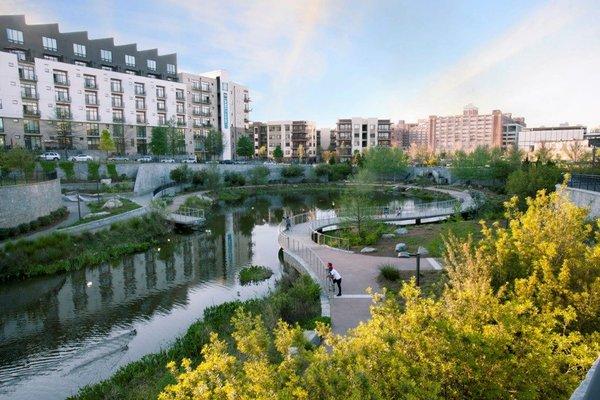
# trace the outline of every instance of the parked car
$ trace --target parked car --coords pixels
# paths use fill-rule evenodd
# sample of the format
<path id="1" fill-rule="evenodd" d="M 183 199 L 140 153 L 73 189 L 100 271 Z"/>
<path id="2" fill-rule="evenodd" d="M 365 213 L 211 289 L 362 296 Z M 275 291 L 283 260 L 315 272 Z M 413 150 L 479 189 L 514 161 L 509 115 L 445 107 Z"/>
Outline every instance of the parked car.
<path id="1" fill-rule="evenodd" d="M 194 156 L 190 156 L 181 160 L 182 163 L 196 163 L 197 161 L 196 157 Z"/>
<path id="2" fill-rule="evenodd" d="M 152 160 L 153 159 L 149 156 L 142 156 L 144 157 L 140 157 L 135 160 L 138 162 L 151 162 Z"/>
<path id="3" fill-rule="evenodd" d="M 175 163 L 175 160 L 171 158 L 164 158 L 166 159 L 161 159 L 160 162 L 163 163 Z"/>
<path id="4" fill-rule="evenodd" d="M 54 152 L 45 152 L 39 156 L 40 159 L 48 161 L 57 161 L 61 159 L 60 155 L 58 153 Z"/>
<path id="5" fill-rule="evenodd" d="M 77 155 L 71 156 L 67 159 L 70 161 L 78 162 L 93 161 L 93 157 L 92 157 L 89 155 L 84 154 L 81 154 Z"/>
<path id="6" fill-rule="evenodd" d="M 233 164 L 233 161 L 231 160 L 222 160 L 218 163 L 223 164 Z"/>
<path id="7" fill-rule="evenodd" d="M 108 161 L 119 162 L 129 161 L 129 159 L 128 157 L 120 156 L 113 156 L 115 157 L 110 157 L 107 159 Z"/>

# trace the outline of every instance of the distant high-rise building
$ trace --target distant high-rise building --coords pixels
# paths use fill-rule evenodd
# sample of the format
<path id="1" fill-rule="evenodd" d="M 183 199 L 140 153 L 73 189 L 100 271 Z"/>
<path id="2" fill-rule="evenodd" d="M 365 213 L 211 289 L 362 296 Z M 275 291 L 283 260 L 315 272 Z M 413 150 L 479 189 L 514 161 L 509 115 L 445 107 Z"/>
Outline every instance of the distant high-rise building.
<path id="1" fill-rule="evenodd" d="M 262 145 L 267 147 L 267 157 L 274 158 L 273 153 L 277 147 L 281 148 L 284 158 L 290 160 L 296 160 L 301 157 L 306 160 L 314 159 L 317 155 L 317 144 L 316 125 L 314 121 L 298 120 L 296 121 L 289 120 L 279 121 L 256 122 L 251 125 L 251 131 L 253 132 L 256 154 Z"/>
<path id="2" fill-rule="evenodd" d="M 527 154 L 530 159 L 541 149 L 544 148 L 549 152 L 552 158 L 564 160 L 568 160 L 581 157 L 583 153 L 591 152 L 592 150 L 587 135 L 587 127 L 580 125 L 571 126 L 567 124 L 561 124 L 561 126 L 524 128 L 519 132 L 518 139 L 518 148 Z"/>

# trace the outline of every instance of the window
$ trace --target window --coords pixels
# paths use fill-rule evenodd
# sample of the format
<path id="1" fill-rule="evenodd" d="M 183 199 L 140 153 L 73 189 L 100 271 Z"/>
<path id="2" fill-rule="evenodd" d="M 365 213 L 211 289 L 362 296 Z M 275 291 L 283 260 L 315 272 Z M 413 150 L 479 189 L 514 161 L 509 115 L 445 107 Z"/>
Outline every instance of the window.
<path id="1" fill-rule="evenodd" d="M 107 66 L 102 66 L 101 69 L 107 71 L 113 71 L 113 67 Z"/>
<path id="2" fill-rule="evenodd" d="M 131 75 L 137 75 L 135 71 L 130 70 L 126 70 L 125 73 Z"/>
<path id="3" fill-rule="evenodd" d="M 130 55 L 125 55 L 125 64 L 128 66 L 135 66 L 135 57 Z"/>
<path id="4" fill-rule="evenodd" d="M 84 75 L 84 87 L 87 89 L 97 89 L 96 81 L 96 77 L 92 75 Z"/>
<path id="5" fill-rule="evenodd" d="M 161 125 L 166 125 L 166 115 L 164 114 L 158 114 L 158 124 Z"/>
<path id="6" fill-rule="evenodd" d="M 176 68 L 174 64 L 167 64 L 167 73 L 171 74 L 175 74 L 176 72 Z"/>
<path id="7" fill-rule="evenodd" d="M 156 69 L 156 61 L 154 60 L 148 59 L 147 62 L 147 66 L 149 70 L 155 71 Z"/>
<path id="8" fill-rule="evenodd" d="M 210 91 L 210 88 L 208 83 L 206 82 L 202 82 L 201 85 L 201 90 L 204 91 Z"/>
<path id="9" fill-rule="evenodd" d="M 68 85 L 69 83 L 67 73 L 64 71 L 55 71 L 57 70 L 53 71 L 54 81 L 55 84 L 64 85 Z"/>
<path id="10" fill-rule="evenodd" d="M 35 85 L 31 84 L 21 84 L 21 96 L 25 99 L 37 99 L 37 90 Z"/>
<path id="11" fill-rule="evenodd" d="M 100 57 L 102 61 L 108 62 L 112 62 L 112 51 L 108 50 L 101 49 L 100 53 Z"/>
<path id="12" fill-rule="evenodd" d="M 73 45 L 73 49 L 75 56 L 84 57 L 86 57 L 86 47 L 87 46 L 75 43 Z"/>
<path id="13" fill-rule="evenodd" d="M 82 61 L 76 61 L 78 60 L 74 61 L 74 64 L 78 66 L 82 66 L 87 67 L 88 65 L 87 63 Z"/>
<path id="14" fill-rule="evenodd" d="M 43 43 L 43 47 L 45 50 L 52 51 L 57 51 L 57 42 L 55 38 L 44 37 L 43 35 L 42 39 Z"/>
<path id="15" fill-rule="evenodd" d="M 184 112 L 185 114 L 184 104 L 178 102 L 177 105 L 176 109 L 177 113 L 183 114 Z"/>
<path id="16" fill-rule="evenodd" d="M 144 84 L 142 83 L 136 83 L 138 82 L 134 83 L 135 94 L 138 95 L 145 95 L 145 91 Z"/>
<path id="17" fill-rule="evenodd" d="M 161 111 L 165 111 L 166 109 L 166 105 L 165 100 L 158 100 L 157 103 L 157 110 Z"/>
<path id="18" fill-rule="evenodd" d="M 122 89 L 121 80 L 111 79 L 111 91 L 114 92 L 120 92 L 124 91 Z"/>
<path id="19" fill-rule="evenodd" d="M 195 81 L 193 82 L 192 83 L 192 89 L 196 90 L 200 90 L 200 83 L 196 81 Z"/>
<path id="20" fill-rule="evenodd" d="M 184 94 L 183 90 L 177 89 L 176 92 L 176 98 L 179 100 L 183 100 L 184 98 Z"/>
<path id="21" fill-rule="evenodd" d="M 136 109 L 141 110 L 145 109 L 146 107 L 145 103 L 145 99 L 143 98 L 137 98 L 136 97 L 135 102 Z"/>
<path id="22" fill-rule="evenodd" d="M 114 110 L 114 108 L 112 112 L 113 118 L 113 122 L 124 122 L 124 114 L 122 110 Z"/>
<path id="23" fill-rule="evenodd" d="M 67 89 L 61 88 L 56 88 L 56 93 L 55 100 L 58 102 L 66 102 L 70 101 L 69 93 Z"/>
<path id="24" fill-rule="evenodd" d="M 142 138 L 142 139 L 146 138 L 146 127 L 144 126 L 137 126 L 136 129 L 137 132 L 136 133 L 137 138 Z"/>
<path id="25" fill-rule="evenodd" d="M 90 92 L 85 92 L 85 103 L 88 105 L 98 105 L 98 100 L 96 92 L 88 91 Z"/>
<path id="26" fill-rule="evenodd" d="M 137 112 L 136 115 L 136 122 L 139 124 L 145 124 L 146 122 L 146 116 L 145 112 Z"/>
<path id="27" fill-rule="evenodd" d="M 21 50 L 17 50 L 13 49 L 14 50 L 10 50 L 11 53 L 16 55 L 18 61 L 25 61 L 26 59 L 26 52 Z"/>
<path id="28" fill-rule="evenodd" d="M 3 132 L 4 130 L 3 118 L 0 117 L 0 132 Z"/>
<path id="29" fill-rule="evenodd" d="M 88 137 L 87 140 L 88 149 L 91 150 L 98 150 L 99 148 L 100 138 L 98 137 Z"/>
<path id="30" fill-rule="evenodd" d="M 156 89 L 156 96 L 159 98 L 164 98 L 165 96 L 165 88 L 161 86 L 157 86 Z"/>
<path id="31" fill-rule="evenodd" d="M 98 115 L 98 109 L 96 108 L 86 108 L 86 120 L 89 121 L 97 121 L 99 120 Z"/>
<path id="32" fill-rule="evenodd" d="M 52 61 L 59 61 L 59 58 L 56 56 L 48 55 L 44 55 L 44 59 Z"/>
<path id="33" fill-rule="evenodd" d="M 19 65 L 19 75 L 20 79 L 25 80 L 35 81 L 36 79 L 35 71 L 33 66 L 25 66 Z"/>
<path id="34" fill-rule="evenodd" d="M 25 133 L 32 133 L 36 134 L 40 132 L 39 125 L 39 121 L 35 120 L 23 120 Z"/>
<path id="35" fill-rule="evenodd" d="M 112 95 L 112 99 L 111 97 L 113 107 L 123 107 L 122 95 Z"/>
<path id="36" fill-rule="evenodd" d="M 21 44 L 25 43 L 24 42 L 23 37 L 23 32 L 18 30 L 7 28 L 6 30 L 7 34 L 7 38 L 10 43 Z"/>
<path id="37" fill-rule="evenodd" d="M 96 123 L 89 123 L 87 124 L 86 125 L 86 132 L 88 136 L 99 136 L 99 125 Z"/>

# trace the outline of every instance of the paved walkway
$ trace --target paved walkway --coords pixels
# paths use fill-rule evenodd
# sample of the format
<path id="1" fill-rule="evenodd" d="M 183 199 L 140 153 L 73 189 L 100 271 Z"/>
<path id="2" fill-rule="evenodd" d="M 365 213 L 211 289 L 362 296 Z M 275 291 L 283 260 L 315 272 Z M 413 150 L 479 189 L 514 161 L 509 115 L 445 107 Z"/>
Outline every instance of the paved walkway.
<path id="1" fill-rule="evenodd" d="M 380 292 L 381 288 L 377 281 L 380 266 L 386 264 L 395 265 L 399 270 L 415 271 L 417 261 L 413 258 L 408 259 L 402 258 L 372 256 L 348 252 L 319 245 L 311 240 L 309 223 L 296 224 L 286 233 L 291 239 L 315 252 L 325 263 L 331 262 L 342 276 L 342 290 L 343 294 L 341 297 L 333 296 L 331 302 L 332 327 L 334 332 L 340 334 L 344 333 L 349 329 L 357 326 L 362 321 L 370 319 L 370 306 L 372 302 L 371 298 L 366 292 L 369 287 L 375 292 Z M 439 265 L 434 259 L 424 258 L 421 262 L 421 270 L 440 269 Z"/>

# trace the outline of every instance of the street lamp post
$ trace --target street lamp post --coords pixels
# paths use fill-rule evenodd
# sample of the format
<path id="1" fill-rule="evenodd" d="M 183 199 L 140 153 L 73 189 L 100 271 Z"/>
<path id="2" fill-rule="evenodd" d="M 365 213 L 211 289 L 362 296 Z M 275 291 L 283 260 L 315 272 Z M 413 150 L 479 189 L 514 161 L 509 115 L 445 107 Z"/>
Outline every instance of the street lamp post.
<path id="1" fill-rule="evenodd" d="M 428 254 L 428 252 L 424 247 L 420 246 L 419 245 L 417 252 L 415 253 L 409 253 L 410 256 L 412 256 L 416 257 L 416 285 L 420 287 L 420 266 L 421 256 Z"/>

